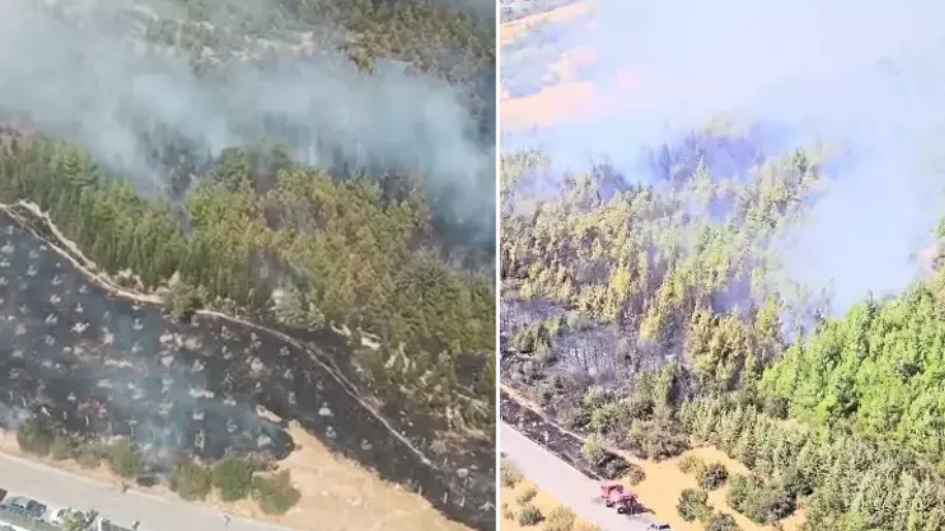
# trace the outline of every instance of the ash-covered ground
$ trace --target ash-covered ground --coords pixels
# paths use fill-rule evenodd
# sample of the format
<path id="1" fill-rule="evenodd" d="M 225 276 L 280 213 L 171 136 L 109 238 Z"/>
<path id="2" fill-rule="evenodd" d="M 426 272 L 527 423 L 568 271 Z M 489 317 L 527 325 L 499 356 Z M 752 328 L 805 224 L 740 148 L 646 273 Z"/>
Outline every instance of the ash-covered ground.
<path id="1" fill-rule="evenodd" d="M 543 298 L 523 299 L 512 296 L 504 296 L 500 306 L 500 350 L 502 354 L 500 363 L 502 380 L 516 388 L 527 389 L 539 380 L 550 381 L 558 377 L 571 386 L 575 386 L 574 392 L 580 398 L 590 385 L 619 385 L 629 382 L 636 372 L 654 370 L 672 360 L 655 346 L 638 341 L 635 330 L 622 329 L 616 325 L 588 318 L 575 311 L 569 311 L 562 304 Z M 551 343 L 551 351 L 546 353 L 518 353 L 513 346 L 513 338 L 522 328 L 532 323 L 545 322 L 563 318 L 571 324 L 560 331 Z"/>
<path id="2" fill-rule="evenodd" d="M 378 472 L 385 479 L 410 486 L 449 517 L 478 529 L 494 529 L 494 462 L 485 449 L 477 448 L 460 458 L 431 456 L 435 466 L 427 465 L 361 404 L 307 352 L 273 335 L 223 320 L 200 317 L 192 323 L 181 323 L 163 315 L 158 307 L 123 300 L 90 283 L 70 262 L 39 238 L 49 233 L 35 218 L 24 221 L 1 213 L 0 226 L 0 404 L 7 426 L 24 414 L 45 415 L 73 432 L 105 438 L 120 435 L 133 436 L 154 458 L 182 452 L 212 461 L 230 453 L 241 455 L 264 454 L 278 460 L 288 455 L 295 445 L 283 428 L 293 419 L 331 448 Z M 426 451 L 428 433 L 404 414 L 396 428 Z"/>
<path id="3" fill-rule="evenodd" d="M 503 391 L 501 395 L 500 415 L 502 420 L 524 435 L 547 449 L 591 479 L 615 480 L 624 476 L 631 466 L 626 459 L 607 451 L 603 451 L 603 458 L 594 464 L 585 458 L 582 451 L 583 442 L 578 438 L 564 431 L 535 412 L 521 405 Z"/>

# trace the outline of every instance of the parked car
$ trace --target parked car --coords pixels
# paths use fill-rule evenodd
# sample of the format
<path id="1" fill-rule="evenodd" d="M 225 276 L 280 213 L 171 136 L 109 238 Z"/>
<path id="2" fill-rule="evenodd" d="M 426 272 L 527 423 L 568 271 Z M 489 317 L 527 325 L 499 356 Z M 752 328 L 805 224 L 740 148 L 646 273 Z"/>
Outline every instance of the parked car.
<path id="1" fill-rule="evenodd" d="M 29 516 L 35 518 L 42 518 L 47 509 L 46 505 L 34 500 L 23 497 L 14 497 L 9 500 L 6 505 L 8 510 Z"/>
<path id="2" fill-rule="evenodd" d="M 641 515 L 640 518 L 646 525 L 646 529 L 649 531 L 672 531 L 670 525 L 659 521 L 653 518 L 648 515 Z"/>
<path id="3" fill-rule="evenodd" d="M 132 531 L 136 529 L 134 526 L 130 527 L 119 526 L 119 525 L 106 519 L 97 519 L 96 524 L 95 531 Z"/>

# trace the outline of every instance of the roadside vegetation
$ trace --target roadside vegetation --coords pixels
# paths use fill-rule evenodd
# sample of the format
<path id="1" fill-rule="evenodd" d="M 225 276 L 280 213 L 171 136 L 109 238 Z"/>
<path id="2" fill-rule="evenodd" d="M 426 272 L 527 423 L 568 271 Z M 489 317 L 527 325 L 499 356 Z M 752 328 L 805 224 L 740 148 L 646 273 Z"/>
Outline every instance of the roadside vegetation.
<path id="1" fill-rule="evenodd" d="M 501 505 L 499 511 L 502 529 L 546 531 L 600 531 L 598 528 L 579 518 L 571 509 L 561 505 L 558 501 L 553 499 L 529 482 L 511 460 L 503 457 L 500 469 Z"/>
<path id="2" fill-rule="evenodd" d="M 40 417 L 23 422 L 17 430 L 17 440 L 21 450 L 28 454 L 59 461 L 71 459 L 84 468 L 97 468 L 104 464 L 118 477 L 135 482 L 143 487 L 153 486 L 161 477 L 167 477 L 168 486 L 183 499 L 188 501 L 205 500 L 214 490 L 221 501 L 229 503 L 251 498 L 267 514 L 284 514 L 299 501 L 301 494 L 292 484 L 289 470 L 271 473 L 271 465 L 228 456 L 211 466 L 183 457 L 165 475 L 167 464 L 146 459 L 144 449 L 129 439 L 121 438 L 107 445 L 95 439 L 80 439 L 73 435 L 58 430 Z"/>

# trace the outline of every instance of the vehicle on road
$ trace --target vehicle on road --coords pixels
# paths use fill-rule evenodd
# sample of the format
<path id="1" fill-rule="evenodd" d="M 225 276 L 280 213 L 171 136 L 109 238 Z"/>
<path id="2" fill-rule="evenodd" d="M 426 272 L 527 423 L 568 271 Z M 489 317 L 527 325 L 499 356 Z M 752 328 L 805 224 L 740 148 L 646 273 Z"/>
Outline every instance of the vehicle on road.
<path id="1" fill-rule="evenodd" d="M 600 497 L 604 502 L 607 507 L 616 507 L 618 514 L 633 514 L 637 506 L 637 498 L 635 494 L 627 490 L 619 483 L 614 482 L 612 483 L 605 483 L 600 486 Z"/>
<path id="2" fill-rule="evenodd" d="M 103 519 L 96 520 L 95 531 L 132 531 L 137 529 L 137 526 L 133 526 L 129 527 L 121 526 L 107 519 Z"/>
<path id="3" fill-rule="evenodd" d="M 640 519 L 646 524 L 647 531 L 672 531 L 670 525 L 656 520 L 647 515 L 641 515 Z"/>
<path id="4" fill-rule="evenodd" d="M 47 512 L 47 506 L 37 501 L 23 497 L 13 497 L 5 504 L 8 510 L 28 516 L 39 519 Z"/>

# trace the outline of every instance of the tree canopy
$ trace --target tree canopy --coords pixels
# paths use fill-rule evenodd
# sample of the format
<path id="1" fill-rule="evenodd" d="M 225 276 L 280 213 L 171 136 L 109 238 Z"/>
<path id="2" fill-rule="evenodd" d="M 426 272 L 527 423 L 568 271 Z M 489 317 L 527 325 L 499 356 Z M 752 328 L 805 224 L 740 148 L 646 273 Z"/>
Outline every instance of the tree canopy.
<path id="1" fill-rule="evenodd" d="M 636 175 L 623 175 L 605 164 L 582 173 L 559 175 L 547 153 L 521 151 L 503 156 L 501 182 L 502 233 L 500 259 L 508 338 L 502 376 L 573 430 L 655 459 L 680 453 L 690 440 L 712 443 L 749 467 L 753 476 L 730 478 L 729 506 L 761 524 L 775 522 L 804 505 L 807 530 L 938 529 L 945 518 L 942 373 L 945 273 L 918 280 L 901 296 L 866 300 L 839 316 L 827 312 L 829 297 L 789 278 L 780 248 L 824 193 L 824 151 L 815 145 L 777 156 L 766 156 L 747 133 L 705 130 L 653 151 Z"/>

